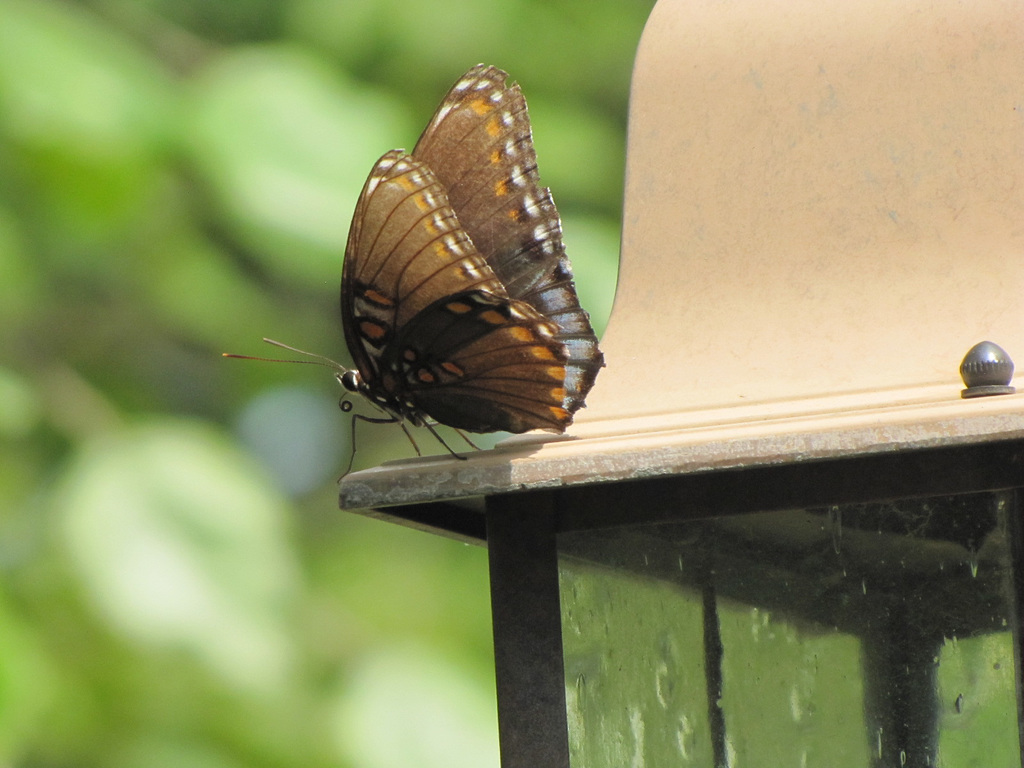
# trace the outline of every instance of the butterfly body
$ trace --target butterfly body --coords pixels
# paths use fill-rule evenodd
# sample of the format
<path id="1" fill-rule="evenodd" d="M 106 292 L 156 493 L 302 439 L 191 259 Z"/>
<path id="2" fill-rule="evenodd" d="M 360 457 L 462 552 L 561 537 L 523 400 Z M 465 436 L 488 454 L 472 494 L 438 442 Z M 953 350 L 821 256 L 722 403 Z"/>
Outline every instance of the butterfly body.
<path id="1" fill-rule="evenodd" d="M 346 390 L 360 393 L 396 421 L 422 426 L 438 423 L 473 432 L 546 430 L 563 432 L 588 392 L 603 362 L 587 314 L 580 308 L 561 240 L 561 226 L 549 191 L 539 185 L 526 105 L 517 86 L 505 86 L 507 74 L 490 66 L 470 69 L 449 92 L 411 154 L 395 149 L 378 159 L 359 197 L 349 235 L 342 280 L 341 311 L 345 337 L 357 369 L 338 376 Z"/>

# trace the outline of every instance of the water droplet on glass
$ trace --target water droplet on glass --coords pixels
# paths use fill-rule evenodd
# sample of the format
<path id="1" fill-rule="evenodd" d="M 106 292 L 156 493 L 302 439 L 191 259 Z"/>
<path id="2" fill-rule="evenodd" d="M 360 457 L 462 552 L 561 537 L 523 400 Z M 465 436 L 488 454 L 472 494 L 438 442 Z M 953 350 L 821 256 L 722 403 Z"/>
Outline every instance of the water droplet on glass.
<path id="1" fill-rule="evenodd" d="M 832 543 L 835 554 L 840 554 L 841 550 L 842 528 L 842 509 L 838 506 L 833 506 L 829 508 L 828 516 L 832 537 Z"/>

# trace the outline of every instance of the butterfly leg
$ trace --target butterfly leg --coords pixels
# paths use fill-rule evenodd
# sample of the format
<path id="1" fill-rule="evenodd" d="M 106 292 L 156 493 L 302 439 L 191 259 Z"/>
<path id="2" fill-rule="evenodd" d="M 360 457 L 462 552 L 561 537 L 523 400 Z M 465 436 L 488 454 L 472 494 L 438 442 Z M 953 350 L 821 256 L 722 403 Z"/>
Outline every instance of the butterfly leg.
<path id="1" fill-rule="evenodd" d="M 356 420 L 376 424 L 389 424 L 398 423 L 415 450 L 418 456 L 423 456 L 420 448 L 403 420 L 392 417 L 383 418 L 366 416 L 361 414 L 352 414 L 351 427 L 351 441 L 352 449 L 348 465 L 344 473 L 339 477 L 339 481 L 351 471 L 356 451 Z M 424 425 L 451 455 L 460 460 L 466 460 L 467 457 L 457 454 L 443 439 L 431 423 L 424 423 Z M 480 450 L 461 430 L 456 429 L 460 436 L 471 446 L 475 449 Z"/>
<path id="2" fill-rule="evenodd" d="M 449 446 L 435 429 L 433 425 L 428 422 L 424 422 L 423 426 L 425 426 L 431 433 L 454 458 L 461 460 L 466 460 L 467 457 L 458 454 Z"/>
<path id="3" fill-rule="evenodd" d="M 400 421 L 398 422 L 406 436 L 410 442 L 413 446 L 418 456 L 423 456 L 416 442 L 411 433 L 406 426 L 404 422 Z"/>
<path id="4" fill-rule="evenodd" d="M 409 438 L 417 452 L 417 455 L 421 455 L 418 447 L 403 423 L 398 419 L 393 417 L 381 418 L 370 417 L 360 414 L 352 414 L 350 442 L 352 448 L 349 461 L 345 472 L 339 477 L 339 481 L 351 472 L 352 467 L 356 451 L 356 426 L 357 420 L 377 424 L 384 424 L 399 423 L 408 438 Z M 351 410 L 351 408 L 347 409 L 342 410 Z"/>
<path id="5" fill-rule="evenodd" d="M 462 430 L 453 427 L 454 431 L 471 447 L 476 450 L 483 450 L 480 446 L 476 445 Z"/>

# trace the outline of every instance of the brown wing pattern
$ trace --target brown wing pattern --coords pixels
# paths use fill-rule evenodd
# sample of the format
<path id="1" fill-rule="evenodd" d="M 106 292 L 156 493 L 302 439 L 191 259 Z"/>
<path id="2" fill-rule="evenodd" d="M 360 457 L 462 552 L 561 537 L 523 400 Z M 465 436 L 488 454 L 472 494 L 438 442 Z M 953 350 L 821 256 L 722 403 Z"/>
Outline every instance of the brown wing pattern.
<path id="1" fill-rule="evenodd" d="M 475 432 L 545 430 L 564 431 L 589 390 L 603 361 L 589 318 L 580 306 L 562 242 L 560 221 L 549 191 L 540 186 L 527 106 L 517 85 L 506 86 L 506 72 L 480 65 L 467 72 L 447 95 L 410 155 L 396 149 L 383 155 L 372 169 L 356 206 L 346 250 L 341 299 L 344 333 L 360 377 L 343 382 L 395 416 L 422 425 L 426 419 Z"/>
<path id="2" fill-rule="evenodd" d="M 506 85 L 508 74 L 492 66 L 478 65 L 467 72 L 445 96 L 412 153 L 433 168 L 448 194 L 459 221 L 513 299 L 525 301 L 559 325 L 558 339 L 569 347 L 566 406 L 571 412 L 581 407 L 604 362 L 588 315 L 580 306 L 563 242 L 560 220 L 549 190 L 541 186 L 527 107 L 518 84 Z"/>
<path id="3" fill-rule="evenodd" d="M 369 176 L 357 206 L 349 236 L 342 283 L 342 319 L 348 345 L 363 378 L 369 383 L 379 377 L 379 360 L 398 330 L 411 323 L 419 312 L 442 297 L 462 290 L 477 289 L 505 297 L 505 289 L 475 248 L 450 206 L 443 188 L 429 167 L 396 149 L 382 156 Z"/>
<path id="4" fill-rule="evenodd" d="M 506 431 L 518 433 L 537 428 L 562 432 L 571 421 L 571 414 L 563 407 L 566 347 L 554 338 L 558 327 L 525 303 L 494 296 L 488 292 L 472 290 L 457 293 L 441 299 L 418 315 L 415 323 L 404 326 L 382 362 L 385 389 L 406 392 L 412 404 L 438 422 L 471 431 Z"/>

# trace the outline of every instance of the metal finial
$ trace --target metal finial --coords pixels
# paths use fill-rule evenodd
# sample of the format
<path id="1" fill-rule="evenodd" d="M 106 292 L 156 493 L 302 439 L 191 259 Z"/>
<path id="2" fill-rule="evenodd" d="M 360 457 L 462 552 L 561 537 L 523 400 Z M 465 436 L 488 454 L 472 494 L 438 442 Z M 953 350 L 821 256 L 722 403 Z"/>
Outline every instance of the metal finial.
<path id="1" fill-rule="evenodd" d="M 1013 378 L 1014 365 L 1007 352 L 994 342 L 984 341 L 972 347 L 967 353 L 960 366 L 960 374 L 967 388 L 961 391 L 961 397 L 966 398 L 1002 394 L 1013 394 L 1016 388 L 1008 385 Z"/>

